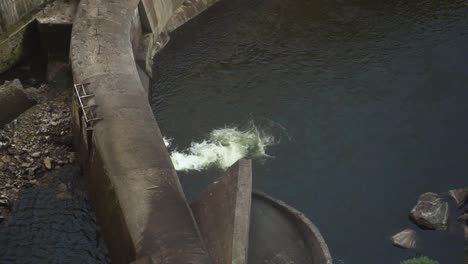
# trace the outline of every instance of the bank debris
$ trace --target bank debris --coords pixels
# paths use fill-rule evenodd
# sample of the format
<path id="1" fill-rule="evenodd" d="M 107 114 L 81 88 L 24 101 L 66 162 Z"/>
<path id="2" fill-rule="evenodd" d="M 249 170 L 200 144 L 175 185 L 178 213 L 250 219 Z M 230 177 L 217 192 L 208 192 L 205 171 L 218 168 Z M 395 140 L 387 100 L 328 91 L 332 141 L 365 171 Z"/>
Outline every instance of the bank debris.
<path id="1" fill-rule="evenodd" d="M 37 103 L 11 122 L 0 129 L 0 222 L 8 215 L 21 190 L 41 184 L 41 178 L 49 171 L 75 161 L 75 154 L 72 149 L 72 141 L 70 123 L 71 116 L 69 106 L 70 92 L 63 89 L 59 92 L 55 90 L 44 84 L 37 88 L 32 87 L 25 90 L 26 94 L 37 102 Z"/>

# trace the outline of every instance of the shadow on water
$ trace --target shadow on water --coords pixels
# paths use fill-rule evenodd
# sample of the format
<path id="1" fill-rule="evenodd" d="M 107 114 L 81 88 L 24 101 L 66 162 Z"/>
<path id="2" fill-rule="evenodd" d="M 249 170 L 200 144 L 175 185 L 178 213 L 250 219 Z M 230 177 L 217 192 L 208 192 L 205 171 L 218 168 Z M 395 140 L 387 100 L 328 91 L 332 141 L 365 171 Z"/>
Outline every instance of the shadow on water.
<path id="1" fill-rule="evenodd" d="M 44 263 L 53 264 L 74 263 L 79 264 L 110 263 L 104 242 L 100 236 L 94 212 L 87 197 L 81 190 L 77 182 L 80 172 L 78 168 L 73 166 L 66 166 L 55 171 L 45 179 L 41 179 L 41 185 L 24 191 L 14 207 L 12 217 L 7 225 L 0 226 L 0 263 Z"/>
<path id="2" fill-rule="evenodd" d="M 429 191 L 441 193 L 467 185 L 468 163 L 468 76 L 467 72 L 468 50 L 468 6 L 461 0 L 371 1 L 285 0 L 234 0 L 222 1 L 171 35 L 171 42 L 155 58 L 155 79 L 151 100 L 153 110 L 164 135 L 174 139 L 173 144 L 177 149 L 186 149 L 192 141 L 200 142 L 214 129 L 230 125 L 242 125 L 252 117 L 272 120 L 285 128 L 291 139 L 269 149 L 267 153 L 274 157 L 263 164 L 254 163 L 254 188 L 264 191 L 302 211 L 319 227 L 337 264 L 393 264 L 419 253 L 428 255 L 443 264 L 463 263 L 463 232 L 456 222 L 448 232 L 421 231 L 408 220 L 408 214 L 420 194 Z M 418 230 L 418 250 L 401 250 L 390 245 L 390 236 L 406 227 Z M 220 172 L 210 171 L 181 173 L 184 187 L 189 193 L 199 191 Z M 452 211 L 452 220 L 461 212 Z"/>

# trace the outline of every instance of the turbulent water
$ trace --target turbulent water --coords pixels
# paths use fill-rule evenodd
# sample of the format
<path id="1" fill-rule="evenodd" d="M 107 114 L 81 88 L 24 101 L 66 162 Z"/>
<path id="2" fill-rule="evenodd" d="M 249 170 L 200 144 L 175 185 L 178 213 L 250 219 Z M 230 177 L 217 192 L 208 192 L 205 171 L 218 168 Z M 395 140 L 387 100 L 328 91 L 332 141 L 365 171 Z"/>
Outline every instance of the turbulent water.
<path id="1" fill-rule="evenodd" d="M 192 142 L 189 148 L 179 151 L 175 149 L 171 151 L 171 159 L 177 171 L 184 171 L 193 170 L 200 171 L 209 168 L 214 168 L 225 169 L 231 166 L 238 160 L 244 158 L 259 159 L 269 157 L 266 152 L 267 148 L 275 143 L 274 137 L 260 130 L 257 127 L 253 126 L 244 130 L 234 127 L 230 128 L 215 129 L 209 134 L 208 138 L 199 142 Z M 172 139 L 165 139 L 166 146 L 172 149 L 171 146 Z"/>
<path id="2" fill-rule="evenodd" d="M 285 128 L 289 139 L 267 148 L 266 154 L 275 157 L 253 162 L 253 188 L 268 193 L 303 211 L 320 229 L 329 246 L 336 264 L 394 264 L 419 254 L 427 255 L 443 264 L 463 263 L 463 229 L 455 219 L 462 212 L 451 207 L 450 230 L 446 232 L 423 231 L 409 221 L 408 215 L 420 194 L 429 191 L 443 194 L 452 189 L 468 185 L 468 66 L 468 6 L 464 0 L 386 0 L 226 0 L 220 2 L 172 34 L 170 43 L 155 58 L 155 81 L 152 92 L 151 103 L 162 133 L 169 138 L 190 166 L 184 167 L 198 169 L 178 172 L 188 197 L 194 197 L 223 172 L 211 166 L 196 166 L 192 164 L 220 164 L 219 157 L 224 156 L 212 149 L 229 146 L 220 153 L 233 153 L 233 157 L 225 159 L 225 166 L 240 156 L 233 145 L 212 140 L 210 133 L 219 127 L 237 127 L 251 120 L 270 120 Z M 390 236 L 406 228 L 417 230 L 417 250 L 403 250 L 391 246 Z"/>

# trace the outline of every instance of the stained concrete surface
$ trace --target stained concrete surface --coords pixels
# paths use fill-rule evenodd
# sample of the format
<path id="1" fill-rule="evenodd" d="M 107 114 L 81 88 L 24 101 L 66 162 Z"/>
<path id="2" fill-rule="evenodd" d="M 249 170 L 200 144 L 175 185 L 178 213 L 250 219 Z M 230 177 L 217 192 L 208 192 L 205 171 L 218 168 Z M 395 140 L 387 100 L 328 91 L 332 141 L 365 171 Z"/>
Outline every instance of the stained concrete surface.
<path id="1" fill-rule="evenodd" d="M 248 264 L 262 264 L 266 263 L 277 264 L 288 264 L 292 263 L 311 264 L 331 264 L 332 260 L 327 246 L 318 229 L 303 214 L 282 202 L 274 199 L 263 193 L 256 192 L 252 194 L 252 203 L 250 229 Z"/>
<path id="2" fill-rule="evenodd" d="M 247 255 L 249 240 L 250 210 L 251 206 L 252 176 L 252 166 L 250 160 L 240 160 L 232 166 L 219 178 L 205 190 L 198 200 L 191 205 L 196 220 L 199 226 L 204 241 L 211 256 L 216 264 L 243 264 L 247 263 Z"/>

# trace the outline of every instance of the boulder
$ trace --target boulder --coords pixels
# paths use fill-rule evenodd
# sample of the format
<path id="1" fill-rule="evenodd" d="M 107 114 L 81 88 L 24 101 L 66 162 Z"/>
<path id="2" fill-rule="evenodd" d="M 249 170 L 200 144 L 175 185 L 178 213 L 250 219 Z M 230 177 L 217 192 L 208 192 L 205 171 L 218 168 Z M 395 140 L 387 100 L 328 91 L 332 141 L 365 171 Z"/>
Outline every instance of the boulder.
<path id="1" fill-rule="evenodd" d="M 395 246 L 408 249 L 415 248 L 416 240 L 416 233 L 414 230 L 410 229 L 406 229 L 391 237 L 392 244 Z"/>
<path id="2" fill-rule="evenodd" d="M 448 194 L 452 197 L 456 204 L 457 204 L 458 208 L 462 208 L 466 203 L 468 199 L 468 192 L 467 190 L 468 188 L 463 188 L 459 189 L 450 190 Z"/>
<path id="3" fill-rule="evenodd" d="M 468 222 L 468 213 L 464 213 L 464 214 L 458 217 L 457 220 L 461 222 Z"/>
<path id="4" fill-rule="evenodd" d="M 23 90 L 23 88 L 19 80 L 16 79 L 10 82 L 5 82 L 0 88 L 0 127 L 1 127 L 15 119 L 16 117 L 25 111 L 34 104 L 34 101 L 30 100 Z"/>
<path id="5" fill-rule="evenodd" d="M 447 230 L 447 226 L 449 213 L 449 208 L 448 203 L 441 198 L 438 194 L 429 192 L 421 195 L 418 200 L 417 203 L 411 211 L 410 217 L 416 224 L 422 228 L 426 229 Z"/>
<path id="6" fill-rule="evenodd" d="M 464 224 L 464 236 L 465 240 L 468 240 L 468 224 L 466 221 Z"/>

